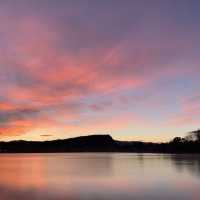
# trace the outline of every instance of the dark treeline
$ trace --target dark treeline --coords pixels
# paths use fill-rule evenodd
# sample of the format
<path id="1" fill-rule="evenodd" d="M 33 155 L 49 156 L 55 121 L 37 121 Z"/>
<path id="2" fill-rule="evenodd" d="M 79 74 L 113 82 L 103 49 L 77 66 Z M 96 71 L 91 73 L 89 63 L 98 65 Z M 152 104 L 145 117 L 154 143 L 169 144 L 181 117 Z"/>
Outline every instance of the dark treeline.
<path id="1" fill-rule="evenodd" d="M 85 136 L 67 139 L 60 140 L 46 141 L 41 142 L 37 141 L 18 141 L 4 142 L 0 142 L 0 153 L 37 153 L 41 152 L 45 153 L 56 152 L 129 152 L 152 153 L 200 153 L 200 129 L 189 133 L 185 138 L 175 137 L 172 141 L 164 143 L 156 143 L 131 141 L 119 141 L 115 140 L 109 135 L 95 135 Z"/>
<path id="2" fill-rule="evenodd" d="M 169 142 L 163 143 L 157 143 L 139 142 L 117 142 L 120 147 L 120 151 L 131 152 L 137 152 L 156 153 L 200 153 L 200 130 L 196 130 L 196 131 L 189 132 L 184 138 L 179 137 L 175 137 L 174 139 Z"/>

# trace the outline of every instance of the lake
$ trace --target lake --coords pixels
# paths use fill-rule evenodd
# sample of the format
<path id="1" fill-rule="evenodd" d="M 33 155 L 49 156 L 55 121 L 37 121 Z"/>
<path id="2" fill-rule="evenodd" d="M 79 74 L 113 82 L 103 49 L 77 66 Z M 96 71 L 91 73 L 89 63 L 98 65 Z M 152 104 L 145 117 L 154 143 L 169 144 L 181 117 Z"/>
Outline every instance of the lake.
<path id="1" fill-rule="evenodd" d="M 185 199 L 192 200 L 200 199 L 200 155 L 181 155 L 159 154 L 109 153 L 61 153 L 59 154 L 0 154 L 0 199 L 3 200 L 27 199 L 32 200 L 34 199 L 45 200 L 131 200 L 135 199 L 142 200 L 155 200 L 159 199 L 163 200 L 167 199 L 181 200 Z"/>

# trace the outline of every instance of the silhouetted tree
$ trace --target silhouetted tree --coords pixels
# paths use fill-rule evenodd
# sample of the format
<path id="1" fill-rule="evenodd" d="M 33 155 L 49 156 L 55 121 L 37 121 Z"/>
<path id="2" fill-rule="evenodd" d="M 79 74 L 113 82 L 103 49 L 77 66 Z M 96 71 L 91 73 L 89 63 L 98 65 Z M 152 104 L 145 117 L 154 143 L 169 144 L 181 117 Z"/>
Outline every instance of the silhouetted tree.
<path id="1" fill-rule="evenodd" d="M 185 139 L 188 141 L 195 141 L 200 142 L 200 129 L 193 131 L 188 133 L 188 134 Z"/>
<path id="2" fill-rule="evenodd" d="M 183 143 L 186 142 L 186 139 L 181 137 L 175 137 L 174 139 L 169 142 L 172 143 L 177 143 L 175 144 L 179 143 Z"/>
<path id="3" fill-rule="evenodd" d="M 182 138 L 180 137 L 176 137 L 170 142 L 174 143 L 178 143 L 182 142 Z"/>

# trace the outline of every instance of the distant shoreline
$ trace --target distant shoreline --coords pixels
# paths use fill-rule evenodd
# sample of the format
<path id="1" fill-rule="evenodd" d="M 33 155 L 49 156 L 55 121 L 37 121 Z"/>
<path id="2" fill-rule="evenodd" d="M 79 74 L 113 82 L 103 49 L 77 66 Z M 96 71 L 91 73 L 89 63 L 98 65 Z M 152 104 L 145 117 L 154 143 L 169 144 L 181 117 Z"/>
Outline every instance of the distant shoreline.
<path id="1" fill-rule="evenodd" d="M 193 153 L 197 154 L 200 153 L 200 142 L 194 141 L 178 141 L 174 140 L 170 142 L 162 143 L 143 142 L 137 141 L 119 141 L 115 140 L 109 135 L 91 135 L 87 136 L 83 136 L 72 138 L 60 140 L 44 141 L 20 141 L 0 142 L 0 153 L 110 153 L 147 153 L 180 154 L 185 154 L 185 153 L 189 154 Z"/>

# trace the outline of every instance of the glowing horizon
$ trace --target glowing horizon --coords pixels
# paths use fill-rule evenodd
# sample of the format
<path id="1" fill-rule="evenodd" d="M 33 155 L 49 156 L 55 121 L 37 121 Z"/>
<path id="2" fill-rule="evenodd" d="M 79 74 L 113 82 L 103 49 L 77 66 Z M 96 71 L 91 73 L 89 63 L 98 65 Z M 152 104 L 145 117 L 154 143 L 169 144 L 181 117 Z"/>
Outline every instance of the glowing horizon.
<path id="1" fill-rule="evenodd" d="M 0 140 L 13 140 L 17 139 L 38 140 L 48 140 L 94 134 L 110 134 L 113 138 L 123 140 L 166 141 L 176 136 L 184 136 L 187 132 L 200 127 L 200 82 L 199 75 L 200 71 L 199 60 L 200 29 L 199 20 L 200 3 L 196 0 L 186 1 L 182 0 L 174 1 L 123 1 L 58 1 L 22 1 L 0 1 L 0 52 Z"/>

